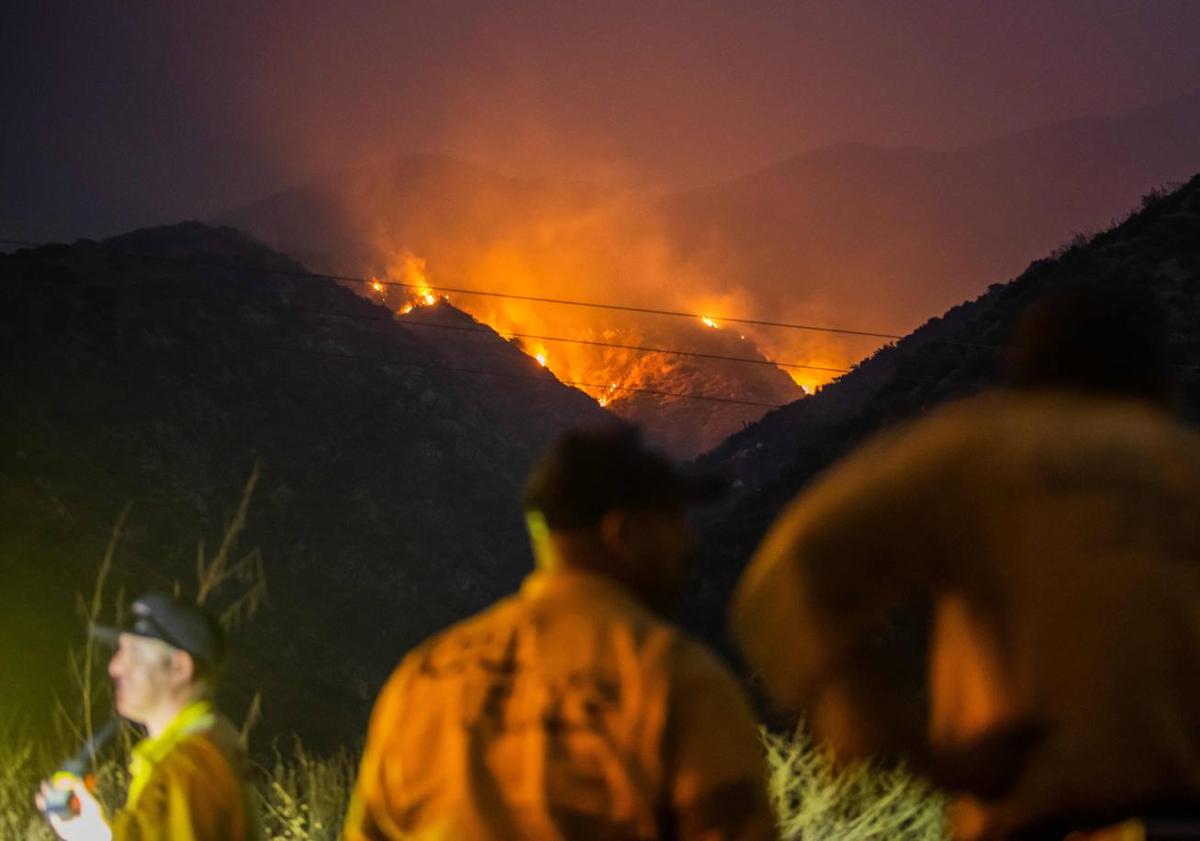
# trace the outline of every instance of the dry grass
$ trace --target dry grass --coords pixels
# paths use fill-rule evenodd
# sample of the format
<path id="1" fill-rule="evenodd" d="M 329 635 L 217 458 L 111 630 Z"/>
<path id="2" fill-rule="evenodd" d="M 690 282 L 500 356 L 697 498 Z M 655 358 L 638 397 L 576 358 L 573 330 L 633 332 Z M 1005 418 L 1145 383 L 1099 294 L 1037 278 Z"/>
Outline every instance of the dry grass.
<path id="1" fill-rule="evenodd" d="M 330 757 L 320 758 L 308 754 L 297 740 L 290 757 L 277 756 L 275 763 L 266 776 L 260 789 L 262 813 L 268 837 L 273 841 L 335 841 L 339 836 L 357 768 L 357 760 L 347 751 L 341 751 Z"/>
<path id="2" fill-rule="evenodd" d="M 0 731 L 0 838 L 37 841 L 54 838 L 35 811 L 32 801 L 34 789 L 47 764 L 43 753 L 39 752 L 18 726 L 8 723 Z"/>
<path id="3" fill-rule="evenodd" d="M 770 796 L 778 818 L 781 839 L 791 841 L 944 841 L 944 798 L 902 771 L 862 767 L 838 770 L 801 730 L 790 736 L 764 732 Z M 334 841 L 338 838 L 356 768 L 355 758 L 348 750 L 324 758 L 311 755 L 297 741 L 288 755 L 278 754 L 272 766 L 260 768 L 258 784 L 259 807 L 269 841 Z M 51 841 L 53 837 L 34 810 L 31 800 L 34 787 L 56 755 L 11 732 L 0 734 L 0 838 Z M 111 808 L 122 801 L 126 776 L 120 759 L 110 759 L 100 766 L 101 798 Z"/>
<path id="4" fill-rule="evenodd" d="M 866 764 L 843 768 L 836 767 L 829 755 L 811 740 L 802 726 L 789 736 L 762 731 L 767 758 L 769 796 L 776 812 L 781 838 L 786 841 L 941 841 L 945 836 L 945 798 L 902 769 L 888 769 Z"/>

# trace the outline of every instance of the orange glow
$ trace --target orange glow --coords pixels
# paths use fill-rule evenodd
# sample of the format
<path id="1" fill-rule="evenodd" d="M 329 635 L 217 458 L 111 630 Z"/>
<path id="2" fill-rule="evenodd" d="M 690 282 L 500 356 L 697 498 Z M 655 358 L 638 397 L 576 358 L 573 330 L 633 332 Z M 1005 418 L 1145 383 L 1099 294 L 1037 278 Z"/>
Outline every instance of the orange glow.
<path id="1" fill-rule="evenodd" d="M 648 198 L 642 184 L 627 183 L 619 175 L 603 184 L 513 179 L 434 156 L 396 163 L 393 181 L 382 182 L 365 171 L 339 187 L 337 200 L 359 245 L 323 269 L 378 274 L 389 295 L 365 292 L 401 317 L 457 320 L 453 312 L 437 313 L 444 296 L 436 287 L 455 288 L 453 307 L 493 330 L 520 351 L 619 416 L 651 428 L 657 425 L 710 446 L 762 414 L 766 406 L 791 402 L 828 383 L 846 369 L 880 347 L 879 339 L 734 321 L 740 317 L 781 324 L 873 327 L 890 322 L 891 299 L 879 294 L 847 304 L 844 291 L 871 267 L 844 260 L 834 264 L 799 261 L 812 271 L 789 273 L 798 256 L 742 251 L 735 232 L 708 225 L 708 210 L 695 217 Z M 419 333 L 427 341 L 487 352 L 487 338 L 432 328 Z M 719 404 L 685 400 L 683 394 L 748 402 Z M 812 243 L 802 234 L 795 250 L 804 255 L 822 234 L 818 230 Z M 814 368 L 753 364 L 772 360 Z M 639 348 L 675 349 L 681 353 L 663 353 Z M 569 305 L 565 301 L 594 303 L 597 307 Z"/>
<path id="2" fill-rule="evenodd" d="M 610 382 L 608 388 L 601 393 L 596 399 L 601 407 L 606 407 L 611 403 L 619 388 L 616 382 Z"/>
<path id="3" fill-rule="evenodd" d="M 842 369 L 874 349 L 863 342 L 818 333 L 739 324 L 733 331 L 724 317 L 735 315 L 801 323 L 850 323 L 850 314 L 832 311 L 830 299 L 752 295 L 755 283 L 728 262 L 718 246 L 680 251 L 638 197 L 536 188 L 515 194 L 508 186 L 451 182 L 448 195 L 422 194 L 423 212 L 389 204 L 368 186 L 352 201 L 389 279 L 407 285 L 391 309 L 402 315 L 444 300 L 434 285 L 474 288 L 502 295 L 455 294 L 454 306 L 491 328 L 566 383 L 597 384 L 575 386 L 618 414 L 648 411 L 656 391 L 737 397 L 770 403 L 792 401 L 832 380 L 837 373 L 786 367 L 787 380 L 766 366 L 720 361 L 720 356 L 768 359 Z M 694 313 L 690 319 L 506 298 L 505 294 Z M 642 346 L 694 352 L 701 357 L 636 350 Z"/>
<path id="4" fill-rule="evenodd" d="M 406 315 L 418 307 L 432 306 L 438 303 L 439 298 L 434 292 L 428 280 L 426 261 L 405 249 L 396 259 L 389 262 L 387 274 L 398 282 L 405 291 L 408 298 L 403 306 L 396 313 L 400 315 Z M 441 296 L 445 300 L 449 300 L 447 296 Z"/>
<path id="5" fill-rule="evenodd" d="M 676 347 L 733 356 L 753 355 L 756 349 L 769 357 L 779 353 L 782 359 L 826 367 L 845 366 L 844 350 L 822 336 L 769 333 L 725 333 L 718 319 L 706 314 L 698 316 L 696 328 L 678 320 L 620 317 L 621 327 L 612 324 L 612 316 L 584 308 L 569 308 L 498 297 L 462 296 L 455 305 L 496 331 L 504 339 L 516 342 L 529 356 L 564 382 L 603 383 L 607 386 L 577 386 L 603 406 L 617 409 L 640 396 L 638 389 L 688 390 L 689 385 L 678 378 L 696 367 L 671 354 L 641 352 L 618 345 Z M 525 294 L 604 300 L 601 296 L 546 288 L 542 283 L 543 270 L 535 270 L 519 255 L 499 250 L 493 253 L 480 276 L 493 279 L 479 287 Z M 387 277 L 405 285 L 408 298 L 395 312 L 402 316 L 447 298 L 435 294 L 427 261 L 405 249 L 388 261 Z M 702 313 L 717 311 L 752 311 L 752 303 L 736 295 L 698 295 L 693 300 L 671 301 L 670 306 Z M 801 368 L 783 368 L 797 388 L 794 398 L 812 394 L 837 375 Z M 553 336 L 571 340 L 553 344 L 553 355 L 541 341 L 522 341 L 522 335 Z M 748 378 L 757 373 L 753 367 L 745 369 L 736 366 L 726 369 L 736 378 L 746 369 Z"/>
<path id="6" fill-rule="evenodd" d="M 370 284 L 372 291 L 379 293 L 384 293 L 385 289 L 384 285 L 376 278 L 372 278 Z"/>

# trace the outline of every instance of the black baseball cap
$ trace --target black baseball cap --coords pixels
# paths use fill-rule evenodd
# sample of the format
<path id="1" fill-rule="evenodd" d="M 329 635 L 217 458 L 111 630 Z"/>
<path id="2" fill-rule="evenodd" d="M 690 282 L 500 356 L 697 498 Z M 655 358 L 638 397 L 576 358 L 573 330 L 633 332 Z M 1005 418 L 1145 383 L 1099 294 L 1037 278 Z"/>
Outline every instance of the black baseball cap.
<path id="1" fill-rule="evenodd" d="M 187 652 L 195 659 L 211 666 L 219 666 L 225 657 L 224 634 L 218 622 L 198 605 L 187 603 L 163 592 L 151 592 L 135 600 L 131 607 L 129 620 L 121 627 L 93 624 L 93 634 L 98 638 L 115 644 L 122 633 L 155 639 Z"/>
<path id="2" fill-rule="evenodd" d="M 525 485 L 522 501 L 525 510 L 539 512 L 550 529 L 583 528 L 596 525 L 608 511 L 619 508 L 648 510 L 679 508 L 718 499 L 731 485 L 723 474 L 700 474 L 684 471 L 662 455 L 645 448 L 636 427 L 622 426 L 607 429 L 570 431 L 561 436 L 534 467 Z"/>

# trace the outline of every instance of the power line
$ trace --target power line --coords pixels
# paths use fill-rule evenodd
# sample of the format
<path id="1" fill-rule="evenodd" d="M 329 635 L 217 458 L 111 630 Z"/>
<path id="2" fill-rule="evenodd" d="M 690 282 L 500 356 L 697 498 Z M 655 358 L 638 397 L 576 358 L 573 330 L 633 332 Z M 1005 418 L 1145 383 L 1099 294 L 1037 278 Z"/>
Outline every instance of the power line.
<path id="1" fill-rule="evenodd" d="M 626 344 L 593 340 L 506 331 L 501 332 L 485 324 L 479 327 L 413 320 L 399 320 L 389 312 L 387 316 L 356 313 L 313 307 L 300 307 L 283 304 L 267 304 L 249 299 L 199 295 L 166 293 L 155 290 L 155 294 L 165 298 L 249 305 L 258 308 L 345 318 L 362 321 L 373 321 L 426 329 L 439 329 L 504 337 L 627 350 L 644 353 L 656 353 L 712 360 L 801 369 L 840 374 L 849 373 L 852 369 L 783 362 L 762 358 L 743 357 L 652 346 Z"/>
<path id="2" fill-rule="evenodd" d="M 698 313 L 593 301 L 585 301 L 456 287 L 409 283 L 398 281 L 339 274 L 324 274 L 294 269 L 275 268 L 245 264 L 215 262 L 113 249 L 94 243 L 92 249 L 117 256 L 191 266 L 255 272 L 298 278 L 329 280 L 370 286 L 374 284 L 390 287 L 497 298 L 522 301 L 700 320 L 710 316 Z M 904 335 L 844 328 L 736 317 L 720 317 L 721 321 L 734 324 L 790 329 L 891 340 L 903 339 Z M 0 238 L 2 244 L 36 248 L 64 244 Z"/>
<path id="3" fill-rule="evenodd" d="M 581 388 L 593 388 L 605 391 L 618 391 L 775 409 L 791 405 L 691 393 L 578 381 L 560 380 L 549 371 L 547 376 L 526 375 L 440 364 L 410 362 L 394 357 L 338 353 L 278 344 L 262 344 L 253 346 L 275 348 L 313 355 L 370 361 L 381 361 L 412 368 L 448 370 L 463 373 L 558 384 Z M 477 328 L 412 321 L 397 322 L 393 315 L 374 316 L 317 308 L 307 308 L 220 297 L 159 293 L 164 297 L 244 304 L 262 309 L 274 309 L 373 321 L 383 321 L 411 326 L 432 327 L 482 333 L 497 333 L 490 327 Z M 820 367 L 670 349 L 525 334 L 509 334 L 517 337 L 595 345 L 647 352 L 665 353 L 729 361 L 813 369 L 845 374 L 852 370 Z M 340 279 L 335 276 L 258 267 L 208 263 L 189 260 L 116 252 L 123 256 L 140 257 L 190 265 L 283 274 L 315 279 Z M 991 349 L 995 346 L 975 343 L 946 341 L 945 343 Z M 900 380 L 934 382 L 934 378 L 897 375 Z M 42 244 L 23 241 L 0 239 L 0 243 L 37 246 Z M 421 289 L 432 288 L 409 284 L 392 283 L 392 285 Z M 1200 366 L 1174 365 L 1178 368 L 1200 370 Z M 1198 407 L 1186 406 L 1182 410 L 1192 410 Z"/>
<path id="4" fill-rule="evenodd" d="M 407 362 L 395 356 L 362 355 L 340 353 L 335 355 L 343 358 L 393 362 L 407 367 L 430 368 L 475 374 L 558 383 L 579 388 L 593 388 L 605 391 L 620 391 L 768 408 L 781 408 L 791 403 L 777 403 L 617 385 L 613 383 L 594 383 L 558 379 L 548 367 L 543 365 L 548 375 L 525 375 L 440 364 Z M 326 315 L 412 326 L 444 327 L 494 335 L 498 335 L 490 328 L 472 328 L 453 325 L 424 324 L 417 322 L 398 322 L 390 316 L 373 316 L 318 308 L 296 307 L 280 304 L 266 304 L 246 299 L 233 299 L 217 297 L 162 293 L 162 297 L 190 300 L 207 300 L 243 304 L 262 310 L 270 309 Z M 332 353 L 273 343 L 240 343 L 256 347 L 285 348 L 298 352 L 328 355 Z M 938 382 L 937 378 L 907 375 L 896 373 L 896 377 L 902 381 L 927 383 Z M 708 355 L 713 358 L 774 364 L 768 361 Z M 706 356 L 685 351 L 662 351 L 688 355 Z M 847 373 L 852 369 L 818 369 Z M 656 351 L 652 348 L 631 346 L 635 349 Z"/>
<path id="5" fill-rule="evenodd" d="M 412 326 L 442 327 L 499 336 L 489 327 L 477 328 L 416 322 L 399 322 L 390 316 L 372 316 L 318 308 L 296 307 L 280 304 L 266 304 L 246 299 L 233 299 L 217 297 L 163 293 L 160 297 L 245 304 L 261 311 L 269 309 L 307 313 Z M 687 393 L 618 386 L 613 383 L 591 383 L 558 379 L 547 367 L 550 378 L 535 376 L 531 378 L 540 381 L 552 381 L 581 388 L 626 391 L 675 397 L 776 408 L 790 404 L 762 402 Z M 434 367 L 444 370 L 528 379 L 530 375 L 514 375 L 508 372 L 499 372 L 442 365 L 430 365 L 404 362 L 389 356 L 388 360 L 412 367 Z M 769 361 L 695 353 L 675 350 L 666 350 L 637 346 L 627 346 L 631 349 L 774 365 L 779 364 Z M 911 382 L 937 382 L 938 378 L 896 374 L 900 380 Z M 815 368 L 819 370 L 848 374 L 851 369 Z M 346 358 L 373 359 L 385 359 L 382 357 L 369 357 L 343 353 Z M 566 343 L 580 340 L 560 339 Z M 260 346 L 273 347 L 277 345 L 266 344 Z M 619 345 L 608 345 L 614 347 L 626 347 Z M 303 348 L 292 348 L 304 352 Z"/>
<path id="6" fill-rule="evenodd" d="M 545 375 L 525 374 L 464 367 L 447 364 L 408 361 L 399 357 L 388 355 L 367 355 L 334 351 L 327 351 L 282 343 L 265 343 L 243 342 L 250 347 L 280 350 L 310 355 L 359 361 L 373 361 L 413 368 L 443 370 L 467 374 L 533 381 L 545 384 L 565 385 L 577 388 L 592 388 L 731 404 L 771 408 L 780 408 L 787 404 L 773 403 L 683 392 L 673 392 L 663 390 L 566 380 L 560 380 L 547 369 Z"/>
<path id="7" fill-rule="evenodd" d="M 328 358 L 376 362 L 424 370 L 448 371 L 479 376 L 526 380 L 536 383 L 572 386 L 577 389 L 597 389 L 603 391 L 617 391 L 662 397 L 675 397 L 690 400 L 774 409 L 783 408 L 787 403 L 773 403 L 712 395 L 702 395 L 691 392 L 641 388 L 613 383 L 588 383 L 581 380 L 570 380 L 558 379 L 545 365 L 543 374 L 524 374 L 507 371 L 491 371 L 484 368 L 472 368 L 433 362 L 415 362 L 393 355 L 375 354 L 369 355 L 338 352 L 301 347 L 279 342 L 247 342 L 235 340 L 231 343 L 252 348 L 279 350 Z M 178 298 L 191 299 L 192 295 L 179 295 Z M 259 306 L 256 302 L 246 301 L 252 306 Z M 329 314 L 329 311 L 318 310 L 316 312 Z M 595 400 L 592 396 L 584 394 L 590 400 Z"/>
<path id="8" fill-rule="evenodd" d="M 559 379 L 547 370 L 547 376 L 525 375 L 441 364 L 409 362 L 395 357 L 373 356 L 326 352 L 278 345 L 256 345 L 260 347 L 284 348 L 295 352 L 364 360 L 382 361 L 413 368 L 433 368 L 461 373 L 545 382 L 552 382 L 577 388 L 591 388 L 603 391 L 633 393 L 775 409 L 788 404 L 619 385 L 612 383 L 595 383 Z M 498 335 L 490 326 L 477 328 L 412 321 L 400 322 L 389 312 L 388 316 L 348 313 L 320 308 L 297 307 L 281 304 L 266 304 L 248 299 L 236 299 L 208 296 L 165 293 L 156 291 L 160 296 L 188 300 L 204 300 L 247 305 L 261 309 L 265 308 L 372 321 L 381 321 L 408 326 L 434 327 Z M 520 337 L 535 338 L 546 341 L 572 342 L 650 352 L 669 353 L 710 359 L 773 365 L 771 361 L 696 352 L 570 339 L 563 337 L 536 337 L 531 334 L 512 334 Z M 145 256 L 151 259 L 202 267 L 294 274 L 307 278 L 326 280 L 331 276 L 222 264 L 218 264 L 120 252 L 110 252 L 139 259 Z M 792 366 L 845 373 L 850 369 L 830 369 L 787 363 Z M 22 241 L 0 239 L 0 243 L 38 245 Z"/>
<path id="9" fill-rule="evenodd" d="M 455 293 L 525 301 L 702 320 L 709 318 L 704 314 L 599 302 L 591 302 L 464 288 L 388 281 L 351 275 L 323 274 L 302 270 L 275 268 L 245 264 L 216 262 L 113 249 L 96 243 L 88 243 L 91 249 L 116 256 L 195 267 L 243 271 L 309 280 L 332 280 L 347 283 Z M 543 341 L 568 342 L 639 351 L 664 353 L 725 361 L 772 365 L 785 368 L 797 368 L 835 373 L 848 373 L 852 370 L 694 352 L 671 349 L 597 342 L 559 337 L 548 337 L 514 333 L 509 335 Z M 896 334 L 736 317 L 720 317 L 721 321 L 729 323 L 782 328 L 893 340 L 901 340 L 909 337 Z M 1004 349 L 999 345 L 958 339 L 928 338 L 927 343 L 996 351 Z M 68 244 L 17 239 L 0 238 L 0 244 L 37 248 Z M 466 330 L 470 328 L 421 322 L 421 326 Z M 1172 363 L 1171 367 L 1182 370 L 1200 370 L 1200 366 Z M 363 318 L 354 314 L 341 314 L 346 317 Z M 416 326 L 419 322 L 403 322 L 409 326 Z"/>
<path id="10" fill-rule="evenodd" d="M 536 375 L 464 367 L 440 363 L 417 363 L 389 355 L 368 355 L 321 350 L 280 343 L 234 342 L 251 347 L 272 349 L 323 357 L 388 363 L 410 368 L 444 370 L 461 373 L 531 381 L 547 384 L 551 383 L 579 388 L 592 388 L 604 391 L 617 391 L 773 409 L 783 408 L 796 402 L 775 403 L 692 393 L 616 385 L 615 383 L 595 383 L 560 379 L 544 366 L 544 374 Z M 254 307 L 280 309 L 357 318 L 358 314 L 349 314 L 315 308 L 295 308 L 284 305 L 263 305 L 258 302 L 216 298 L 214 299 L 247 304 Z M 907 375 L 893 370 L 892 377 L 901 382 L 939 382 L 938 378 Z M 980 380 L 965 383 L 980 388 L 994 387 L 996 383 Z M 1176 409 L 1183 412 L 1200 411 L 1200 406 L 1180 405 Z M 204 296 L 171 295 L 180 299 L 193 299 Z M 362 316 L 370 320 L 383 320 L 382 317 Z M 1200 366 L 1184 366 L 1177 367 L 1200 370 Z M 485 332 L 472 328 L 463 328 L 477 332 Z"/>
<path id="11" fill-rule="evenodd" d="M 556 303 L 574 303 L 580 306 L 592 306 L 581 302 L 568 302 L 532 296 L 509 296 L 503 293 L 485 292 L 361 278 L 240 264 L 223 263 L 115 250 L 94 245 L 94 250 L 118 256 L 194 267 L 244 271 L 313 280 L 330 280 L 383 285 L 420 290 L 458 291 Z M 519 338 L 616 348 L 649 353 L 660 353 L 723 361 L 805 369 L 840 374 L 850 373 L 853 369 L 827 367 L 673 349 L 518 333 L 509 333 Z M 479 328 L 414 321 L 397 322 L 393 315 L 375 316 L 317 308 L 296 307 L 280 304 L 265 304 L 247 299 L 234 299 L 209 296 L 157 293 L 165 297 L 244 304 L 262 309 L 266 308 L 371 321 L 384 321 L 411 326 L 497 334 L 492 328 L 485 326 Z M 660 390 L 554 379 L 558 382 L 575 387 L 622 391 L 780 409 L 785 404 Z M 596 303 L 595 307 L 685 317 L 706 320 L 702 315 Z M 823 329 L 746 319 L 721 318 L 726 322 L 760 324 L 807 329 Z M 0 243 L 37 247 L 44 247 L 56 244 L 0 238 Z M 516 376 L 503 372 L 448 368 L 466 373 L 502 376 Z M 864 332 L 829 328 L 830 332 L 891 337 L 893 334 L 869 334 Z M 930 378 L 905 377 L 914 381 L 926 381 Z M 430 367 L 394 361 L 416 367 Z"/>
<path id="12" fill-rule="evenodd" d="M 323 274 L 303 270 L 276 268 L 235 263 L 216 262 L 113 249 L 98 243 L 88 243 L 91 249 L 116 256 L 195 267 L 254 272 L 308 280 L 331 280 L 368 286 L 376 285 L 422 291 L 426 290 L 561 305 L 701 320 L 709 318 L 705 314 L 600 302 L 592 302 L 455 287 L 418 284 L 341 274 Z M 727 323 L 780 328 L 899 341 L 909 337 L 897 334 L 737 317 L 723 317 L 719 319 Z M 709 357 L 695 352 L 594 343 L 602 346 L 683 355 L 823 371 L 834 373 L 849 373 L 850 369 L 838 369 L 716 355 Z M 996 351 L 1004 349 L 1001 345 L 959 339 L 927 338 L 927 343 Z M 0 238 L 0 244 L 37 248 L 68 244 L 62 243 Z M 546 341 L 588 343 L 583 340 L 535 336 L 526 337 Z M 1171 367 L 1184 370 L 1200 370 L 1200 366 L 1172 363 Z"/>

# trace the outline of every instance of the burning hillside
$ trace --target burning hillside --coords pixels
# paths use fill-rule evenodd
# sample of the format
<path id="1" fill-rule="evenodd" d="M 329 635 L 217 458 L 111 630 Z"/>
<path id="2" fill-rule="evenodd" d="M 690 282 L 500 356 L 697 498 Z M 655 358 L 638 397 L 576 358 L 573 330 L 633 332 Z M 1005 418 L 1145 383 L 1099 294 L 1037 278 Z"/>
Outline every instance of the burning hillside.
<path id="1" fill-rule="evenodd" d="M 548 315 L 544 302 L 457 294 L 453 303 L 430 280 L 426 261 L 407 251 L 401 251 L 366 288 L 367 295 L 391 308 L 404 322 L 429 329 L 429 340 L 460 364 L 477 363 L 488 347 L 480 334 L 490 336 L 492 331 L 512 343 L 561 381 L 580 389 L 614 413 L 646 428 L 652 441 L 678 457 L 690 457 L 711 448 L 731 432 L 760 417 L 766 409 L 798 399 L 835 375 L 829 371 L 793 367 L 791 376 L 771 363 L 744 332 L 724 329 L 714 317 L 639 319 L 647 324 L 598 326 L 612 316 L 588 311 L 581 313 L 558 303 Z"/>
<path id="2" fill-rule="evenodd" d="M 729 316 L 759 316 L 781 321 L 840 323 L 833 301 L 797 284 L 784 304 L 763 296 L 751 277 L 728 271 L 711 251 L 680 250 L 665 233 L 659 207 L 640 195 L 610 192 L 579 184 L 558 184 L 505 178 L 441 157 L 406 158 L 389 168 L 355 172 L 252 207 L 227 219 L 296 254 L 318 271 L 370 274 L 380 281 L 367 293 L 404 317 L 448 294 L 453 305 L 516 343 L 563 382 L 572 383 L 617 414 L 641 422 L 648 434 L 680 456 L 694 456 L 776 405 L 800 398 L 871 352 L 880 340 L 726 323 Z M 685 318 L 647 314 L 646 309 L 694 314 Z M 570 306 L 546 300 L 594 302 L 595 307 Z M 641 348 L 682 351 L 687 355 L 646 351 Z M 434 341 L 452 342 L 449 329 Z M 767 359 L 794 364 L 771 368 Z M 467 289 L 503 294 L 471 295 Z M 711 357 L 750 358 L 750 363 Z"/>

